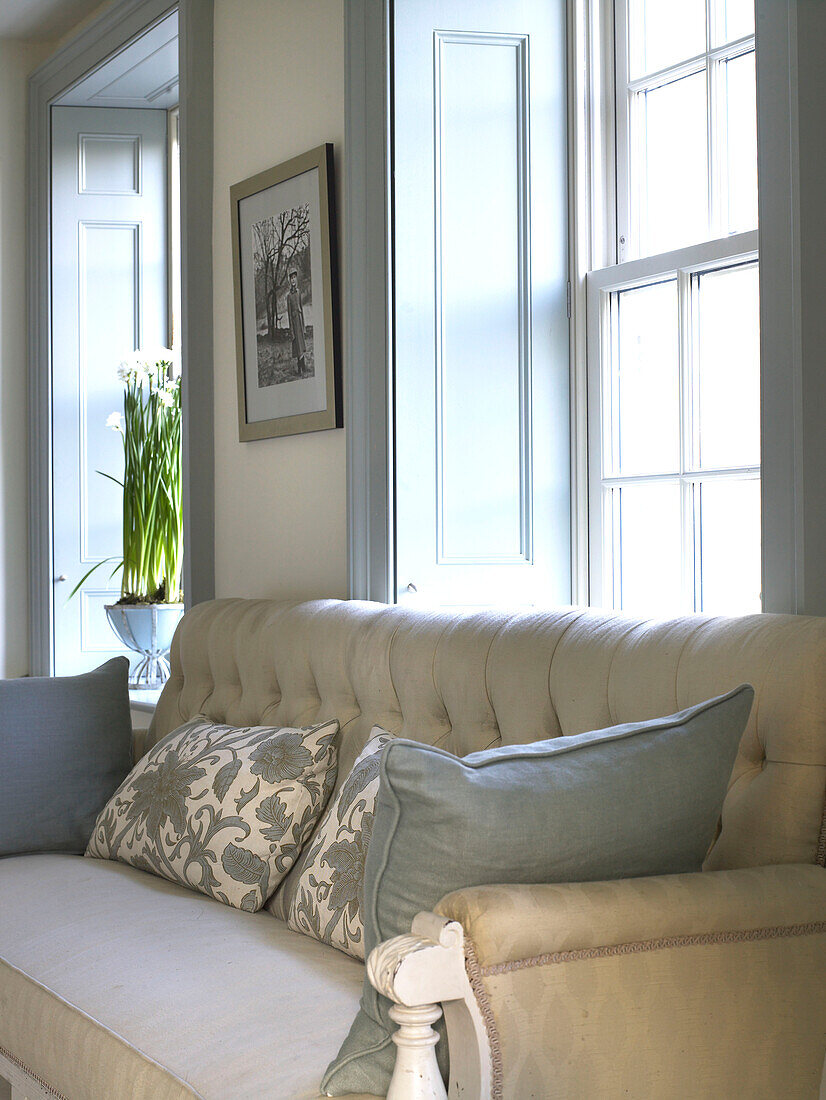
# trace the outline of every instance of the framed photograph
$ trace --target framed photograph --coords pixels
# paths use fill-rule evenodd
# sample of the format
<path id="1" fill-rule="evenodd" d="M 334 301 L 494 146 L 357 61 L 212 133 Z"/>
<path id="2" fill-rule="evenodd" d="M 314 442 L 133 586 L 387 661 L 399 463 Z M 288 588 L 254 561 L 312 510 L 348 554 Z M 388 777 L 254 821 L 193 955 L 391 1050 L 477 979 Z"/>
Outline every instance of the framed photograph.
<path id="1" fill-rule="evenodd" d="M 240 441 L 244 441 L 342 427 L 342 417 L 332 144 L 327 144 L 231 187 L 239 430 Z"/>

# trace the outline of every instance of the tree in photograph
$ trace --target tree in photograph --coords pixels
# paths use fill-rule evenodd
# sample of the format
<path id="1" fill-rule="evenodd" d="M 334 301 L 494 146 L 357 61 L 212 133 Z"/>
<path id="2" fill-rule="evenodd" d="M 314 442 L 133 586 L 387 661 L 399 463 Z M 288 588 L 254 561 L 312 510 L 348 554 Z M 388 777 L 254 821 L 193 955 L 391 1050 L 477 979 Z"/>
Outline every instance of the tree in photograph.
<path id="1" fill-rule="evenodd" d="M 253 230 L 255 245 L 254 249 L 256 260 L 256 278 L 260 280 L 266 308 L 267 332 L 270 339 L 274 339 L 278 325 L 277 299 L 280 291 L 286 287 L 289 266 L 294 257 L 309 245 L 309 207 L 307 203 L 281 212 L 276 216 L 254 223 Z"/>

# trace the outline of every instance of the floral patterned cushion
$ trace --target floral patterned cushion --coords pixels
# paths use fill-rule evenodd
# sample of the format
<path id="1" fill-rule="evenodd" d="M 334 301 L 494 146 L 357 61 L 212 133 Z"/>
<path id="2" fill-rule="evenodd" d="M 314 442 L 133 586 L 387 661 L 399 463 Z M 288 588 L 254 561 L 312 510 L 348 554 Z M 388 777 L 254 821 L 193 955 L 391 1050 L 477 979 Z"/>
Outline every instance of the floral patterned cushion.
<path id="1" fill-rule="evenodd" d="M 234 728 L 197 717 L 166 736 L 140 760 L 99 815 L 85 855 L 120 861 L 202 892 L 229 905 L 251 912 L 258 910 L 292 866 L 321 813 L 335 785 L 337 720 L 302 729 L 266 727 Z"/>
<path id="2" fill-rule="evenodd" d="M 374 726 L 371 737 L 355 763 L 350 774 L 326 812 L 311 843 L 304 849 L 293 872 L 277 891 L 268 908 L 295 930 L 330 944 L 359 959 L 364 959 L 362 911 L 365 861 L 372 832 L 375 805 L 378 792 L 380 758 L 384 746 L 394 738 L 388 733 Z"/>

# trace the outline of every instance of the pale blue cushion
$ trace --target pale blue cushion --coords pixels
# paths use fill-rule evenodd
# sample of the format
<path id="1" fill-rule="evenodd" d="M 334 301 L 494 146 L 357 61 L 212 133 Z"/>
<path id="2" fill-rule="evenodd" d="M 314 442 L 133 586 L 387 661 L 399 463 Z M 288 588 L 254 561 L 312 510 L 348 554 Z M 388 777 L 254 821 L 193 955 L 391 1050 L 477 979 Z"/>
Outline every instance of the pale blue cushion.
<path id="1" fill-rule="evenodd" d="M 84 852 L 97 816 L 131 767 L 131 720 L 128 689 L 129 661 L 117 656 L 90 673 L 67 677 L 0 680 L 0 855 L 43 852 Z"/>
<path id="2" fill-rule="evenodd" d="M 433 908 L 444 895 L 461 888 L 487 884 L 586 881 L 699 871 L 716 829 L 731 770 L 753 700 L 753 689 L 745 684 L 730 693 L 665 718 L 519 746 L 502 747 L 460 758 L 433 747 L 398 739 L 385 748 L 372 840 L 367 859 L 364 914 L 366 952 L 389 937 L 409 931 L 415 913 Z M 360 1092 L 386 1095 L 396 1053 L 390 1037 L 395 1028 L 387 1015 L 390 1005 L 365 979 L 361 1007 L 348 1036 L 322 1081 L 322 1091 L 332 1095 Z M 444 1069 L 446 1043 L 439 1043 Z"/>

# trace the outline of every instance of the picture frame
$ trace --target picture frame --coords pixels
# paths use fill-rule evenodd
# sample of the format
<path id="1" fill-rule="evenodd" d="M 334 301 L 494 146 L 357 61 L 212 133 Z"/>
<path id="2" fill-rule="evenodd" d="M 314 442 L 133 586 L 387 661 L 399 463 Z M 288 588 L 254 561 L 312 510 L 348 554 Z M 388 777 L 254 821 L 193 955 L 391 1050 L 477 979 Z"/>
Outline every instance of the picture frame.
<path id="1" fill-rule="evenodd" d="M 234 185 L 230 189 L 236 343 L 239 438 L 241 442 L 343 427 L 340 356 L 340 327 L 335 212 L 333 144 L 327 143 Z"/>

